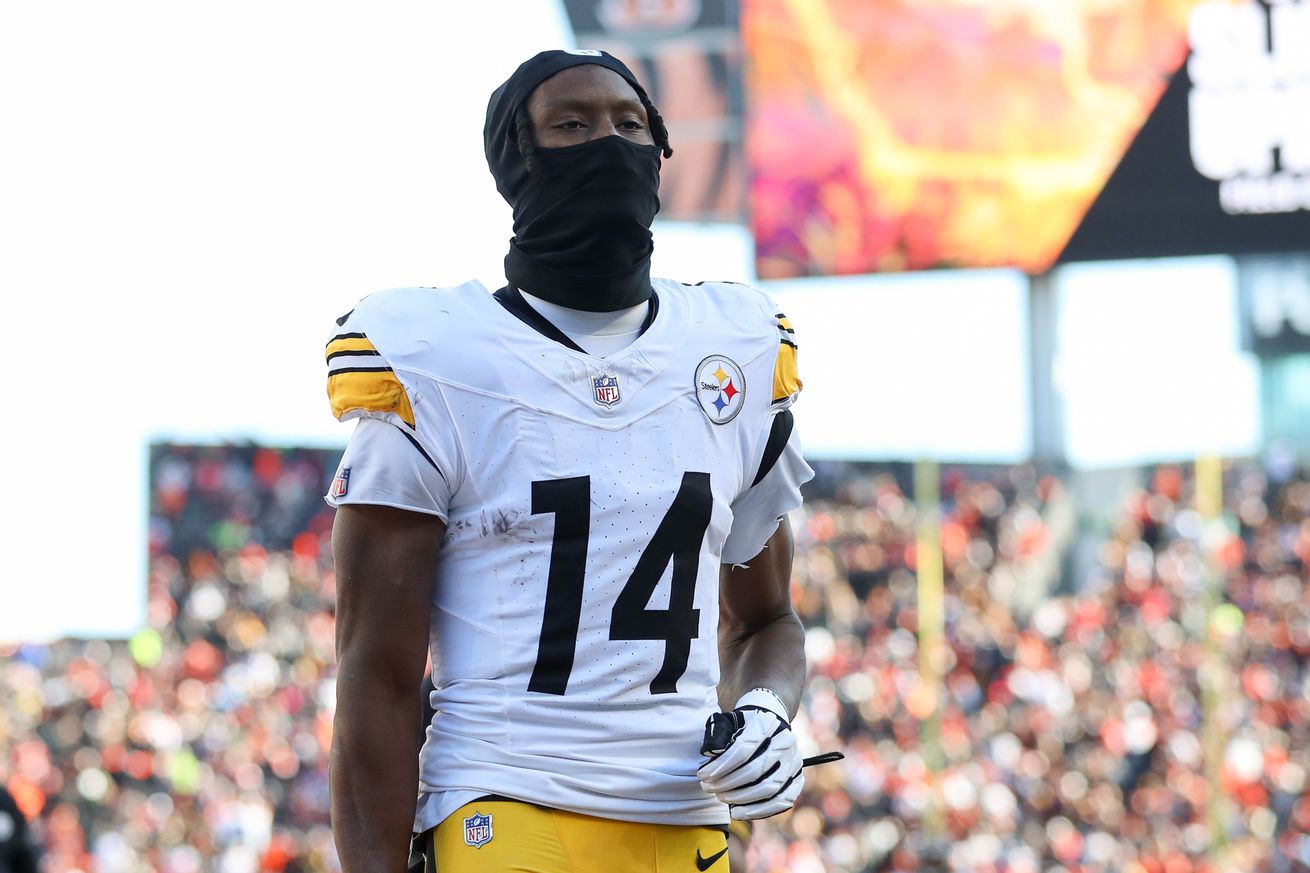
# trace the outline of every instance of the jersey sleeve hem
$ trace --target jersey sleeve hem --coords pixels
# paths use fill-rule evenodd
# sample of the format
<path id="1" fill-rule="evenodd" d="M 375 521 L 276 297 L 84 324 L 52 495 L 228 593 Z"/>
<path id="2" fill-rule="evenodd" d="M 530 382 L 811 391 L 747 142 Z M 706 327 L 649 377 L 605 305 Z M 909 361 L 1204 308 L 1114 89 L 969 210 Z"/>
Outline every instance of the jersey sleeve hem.
<path id="1" fill-rule="evenodd" d="M 335 498 L 330 495 L 325 495 L 323 499 L 326 503 L 334 508 L 350 505 L 374 505 L 400 509 L 437 517 L 444 523 L 449 523 L 449 514 L 429 506 L 428 507 L 396 501 L 391 501 L 373 498 Z"/>
<path id="2" fill-rule="evenodd" d="M 334 506 L 353 503 L 382 505 L 419 512 L 448 520 L 451 490 L 445 475 L 408 432 L 392 423 L 365 417 L 360 421 L 343 454 L 332 487 L 326 496 L 328 504 Z"/>

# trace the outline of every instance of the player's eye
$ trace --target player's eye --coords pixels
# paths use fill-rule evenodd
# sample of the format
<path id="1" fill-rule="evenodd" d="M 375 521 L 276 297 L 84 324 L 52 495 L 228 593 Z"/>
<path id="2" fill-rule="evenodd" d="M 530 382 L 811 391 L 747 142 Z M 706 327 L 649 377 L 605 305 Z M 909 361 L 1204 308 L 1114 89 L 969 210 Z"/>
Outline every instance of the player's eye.
<path id="1" fill-rule="evenodd" d="M 627 130 L 639 131 L 645 129 L 645 125 L 640 121 L 636 119 L 627 119 L 620 122 L 618 126 L 622 129 Z"/>
<path id="2" fill-rule="evenodd" d="M 575 130 L 582 129 L 584 126 L 580 120 L 576 119 L 568 119 L 559 122 L 554 125 L 555 129 L 570 130 Z"/>

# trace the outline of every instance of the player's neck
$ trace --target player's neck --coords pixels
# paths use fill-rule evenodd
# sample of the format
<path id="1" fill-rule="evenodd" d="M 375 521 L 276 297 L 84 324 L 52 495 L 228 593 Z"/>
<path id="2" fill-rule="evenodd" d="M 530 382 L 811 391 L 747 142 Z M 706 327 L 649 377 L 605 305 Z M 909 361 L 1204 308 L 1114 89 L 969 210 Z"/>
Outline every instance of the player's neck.
<path id="1" fill-rule="evenodd" d="M 631 307 L 610 312 L 593 312 L 573 309 L 543 300 L 519 289 L 523 299 L 535 310 L 579 346 L 591 354 L 602 356 L 620 351 L 638 338 L 648 315 L 650 302 L 646 301 Z"/>

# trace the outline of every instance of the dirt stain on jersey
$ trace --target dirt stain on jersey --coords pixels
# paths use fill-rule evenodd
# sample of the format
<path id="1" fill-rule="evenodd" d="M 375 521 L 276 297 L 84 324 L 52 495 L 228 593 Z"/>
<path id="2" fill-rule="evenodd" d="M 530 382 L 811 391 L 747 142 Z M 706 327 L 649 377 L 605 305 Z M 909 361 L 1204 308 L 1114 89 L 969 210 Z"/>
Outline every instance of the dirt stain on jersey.
<path id="1" fill-rule="evenodd" d="M 452 519 L 447 529 L 453 533 L 473 529 L 476 524 L 478 537 L 485 539 L 496 536 L 527 542 L 531 539 L 530 533 L 521 522 L 524 516 L 523 511 L 512 509 L 482 510 L 477 518 Z"/>
<path id="2" fill-rule="evenodd" d="M 480 513 L 480 524 L 479 533 L 482 538 L 487 538 L 492 536 L 505 537 L 516 540 L 525 541 L 529 540 L 529 534 L 520 523 L 523 516 L 521 511 L 513 509 L 502 510 L 498 509 L 490 511 L 484 510 Z"/>

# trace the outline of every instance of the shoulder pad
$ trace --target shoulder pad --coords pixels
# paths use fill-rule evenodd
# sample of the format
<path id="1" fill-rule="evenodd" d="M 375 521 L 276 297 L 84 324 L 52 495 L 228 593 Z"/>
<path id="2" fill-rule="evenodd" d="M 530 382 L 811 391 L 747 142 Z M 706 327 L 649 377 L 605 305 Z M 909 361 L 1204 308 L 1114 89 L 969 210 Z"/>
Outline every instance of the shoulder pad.
<path id="1" fill-rule="evenodd" d="M 325 352 L 328 370 L 327 389 L 333 415 L 343 421 L 360 416 L 397 417 L 412 429 L 415 425 L 414 413 L 407 392 L 392 368 L 363 331 L 340 330 L 329 339 Z"/>
<path id="2" fill-rule="evenodd" d="M 452 289 L 432 288 L 397 288 L 369 295 L 347 314 L 337 319 L 325 352 L 328 369 L 328 393 L 333 414 L 341 421 L 362 416 L 376 417 L 402 423 L 412 429 L 416 426 L 411 390 L 397 374 L 396 370 L 413 370 L 419 362 L 415 359 L 439 343 L 443 332 L 450 330 L 452 321 L 449 315 L 461 305 L 456 293 L 465 286 Z"/>
<path id="3" fill-rule="evenodd" d="M 705 281 L 694 283 L 669 283 L 686 298 L 696 311 L 713 313 L 725 319 L 745 332 L 764 338 L 773 336 L 773 313 L 777 311 L 776 306 L 765 292 L 747 284 L 725 281 Z M 657 290 L 662 286 L 657 284 Z"/>
<path id="4" fill-rule="evenodd" d="M 777 343 L 772 388 L 772 403 L 775 409 L 782 409 L 791 405 L 802 388 L 797 367 L 797 343 L 795 331 L 789 319 L 780 311 L 767 293 L 747 284 L 726 281 L 681 283 L 688 292 L 700 292 L 701 303 L 719 311 L 722 317 L 767 341 Z"/>

